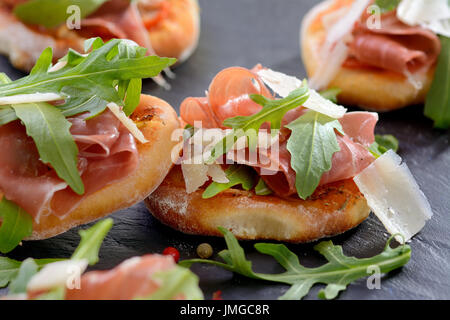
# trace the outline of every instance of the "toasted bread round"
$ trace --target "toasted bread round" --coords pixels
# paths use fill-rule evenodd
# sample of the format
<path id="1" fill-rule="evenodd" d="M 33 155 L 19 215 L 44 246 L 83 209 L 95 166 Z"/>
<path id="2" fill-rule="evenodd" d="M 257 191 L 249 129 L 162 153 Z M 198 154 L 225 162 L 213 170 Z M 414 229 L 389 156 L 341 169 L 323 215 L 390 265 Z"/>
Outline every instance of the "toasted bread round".
<path id="1" fill-rule="evenodd" d="M 69 30 L 65 24 L 49 31 L 39 30 L 26 25 L 17 19 L 10 11 L 5 4 L 0 3 L 0 54 L 8 56 L 13 66 L 24 71 L 30 71 L 45 48 L 52 46 L 55 60 L 63 57 L 67 52 L 69 48 L 82 52 L 86 38 L 76 31 Z M 152 46 L 157 55 L 177 58 L 179 63 L 185 61 L 193 52 L 198 44 L 200 29 L 199 9 L 197 0 L 165 0 L 170 4 L 167 16 L 148 30 Z M 139 6 L 140 10 L 145 14 L 145 6 Z"/>
<path id="2" fill-rule="evenodd" d="M 171 157 L 172 148 L 177 144 L 171 138 L 171 133 L 179 127 L 179 122 L 175 111 L 167 102 L 155 97 L 142 94 L 140 104 L 132 116 L 133 120 L 139 121 L 139 126 L 145 137 L 149 142 L 145 144 L 138 143 L 139 161 L 137 169 L 125 179 L 107 186 L 83 199 L 81 203 L 69 214 L 62 219 L 54 215 L 49 215 L 44 211 L 40 219 L 39 223 L 33 222 L 33 234 L 25 240 L 35 240 L 48 238 L 59 234 L 79 225 L 99 219 L 115 211 L 129 207 L 145 198 L 163 181 L 173 164 Z"/>
<path id="3" fill-rule="evenodd" d="M 284 199 L 274 195 L 260 196 L 251 191 L 245 191 L 237 189 L 229 189 L 209 199 L 202 199 L 203 189 L 190 194 L 186 193 L 184 181 L 180 166 L 176 165 L 171 171 L 163 182 L 145 201 L 151 213 L 164 224 L 186 233 L 213 236 L 222 236 L 217 227 L 221 226 L 231 230 L 238 239 L 254 240 L 259 239 L 266 239 L 299 243 L 312 241 L 317 239 L 342 233 L 356 226 L 368 217 L 370 212 L 365 199 L 358 189 L 353 180 L 346 180 L 319 187 L 308 200 L 294 199 Z"/>
<path id="4" fill-rule="evenodd" d="M 196 48 L 198 44 L 200 33 L 200 21 L 199 8 L 197 0 L 168 0 L 171 6 L 171 10 L 168 18 L 149 30 L 149 34 L 152 45 L 155 51 L 159 56 L 174 57 L 178 59 L 178 63 L 182 63 L 189 58 Z"/>
<path id="5" fill-rule="evenodd" d="M 355 105 L 363 108 L 367 110 L 384 111 L 388 111 L 398 109 L 410 105 L 423 103 L 433 80 L 435 67 L 434 66 L 418 80 L 423 83 L 422 89 L 418 90 L 402 75 L 391 71 L 374 68 L 351 68 L 341 67 L 334 80 L 330 83 L 328 87 L 339 87 L 342 91 L 339 95 L 339 103 L 347 105 Z M 337 4 L 338 0 L 328 0 L 317 5 L 308 12 L 305 16 L 302 22 L 300 33 L 301 54 L 307 73 L 309 77 L 313 76 L 319 65 L 327 61 L 321 61 L 319 56 L 320 48 L 326 36 L 325 30 L 321 18 L 320 14 L 326 11 L 338 10 L 341 4 Z"/>

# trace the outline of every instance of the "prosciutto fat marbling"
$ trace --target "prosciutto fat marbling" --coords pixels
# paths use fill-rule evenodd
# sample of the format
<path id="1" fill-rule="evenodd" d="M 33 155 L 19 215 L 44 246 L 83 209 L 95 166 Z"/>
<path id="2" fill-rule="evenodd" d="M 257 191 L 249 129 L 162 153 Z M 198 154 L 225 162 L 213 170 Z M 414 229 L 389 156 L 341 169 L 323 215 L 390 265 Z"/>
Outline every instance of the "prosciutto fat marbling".
<path id="1" fill-rule="evenodd" d="M 137 168 L 139 157 L 134 137 L 109 110 L 96 117 L 87 121 L 85 113 L 68 119 L 73 124 L 70 130 L 79 149 L 78 162 L 78 168 L 85 187 L 85 193 L 81 195 L 76 194 L 64 181 L 59 178 L 54 170 L 39 160 L 39 154 L 34 142 L 26 133 L 25 127 L 16 121 L 0 127 L 0 149 L 4 151 L 0 152 L 0 189 L 6 198 L 14 202 L 30 214 L 31 214 L 37 223 L 42 213 L 54 214 L 62 218 L 69 213 L 87 196 L 114 182 L 125 178 Z"/>

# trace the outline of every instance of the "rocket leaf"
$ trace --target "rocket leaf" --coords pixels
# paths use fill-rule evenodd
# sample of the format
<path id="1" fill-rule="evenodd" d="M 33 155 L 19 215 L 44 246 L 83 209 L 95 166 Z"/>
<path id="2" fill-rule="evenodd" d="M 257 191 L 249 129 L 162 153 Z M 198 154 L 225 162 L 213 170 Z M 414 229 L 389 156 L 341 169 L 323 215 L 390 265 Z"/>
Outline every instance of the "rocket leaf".
<path id="1" fill-rule="evenodd" d="M 39 152 L 40 158 L 42 162 L 50 164 L 60 178 L 67 182 L 73 191 L 80 195 L 84 193 L 84 185 L 77 167 L 78 159 L 78 148 L 69 130 L 71 126 L 71 124 L 58 109 L 53 106 L 46 103 L 30 103 L 26 104 L 20 104 L 12 106 L 17 116 L 25 125 L 28 136 L 32 137 Z"/>
<path id="2" fill-rule="evenodd" d="M 207 199 L 213 197 L 219 193 L 237 185 L 242 185 L 243 190 L 248 190 L 252 189 L 255 185 L 255 176 L 253 171 L 250 167 L 243 165 L 232 165 L 227 168 L 225 172 L 227 177 L 230 181 L 228 183 L 224 183 L 212 182 L 205 190 L 202 195 L 202 199 Z"/>
<path id="3" fill-rule="evenodd" d="M 330 171 L 332 163 L 331 160 L 334 153 L 340 150 L 335 131 L 336 130 L 343 134 L 343 130 L 338 120 L 314 111 L 309 111 L 292 122 L 285 126 L 292 131 L 287 143 L 287 148 L 291 155 L 291 166 L 296 173 L 296 186 L 297 192 L 300 198 L 305 199 L 313 193 L 317 187 L 324 172 Z"/>
<path id="4" fill-rule="evenodd" d="M 301 265 L 297 256 L 283 244 L 261 243 L 255 244 L 256 251 L 272 256 L 286 271 L 279 274 L 269 274 L 257 273 L 252 270 L 252 262 L 246 259 L 244 251 L 232 233 L 226 229 L 219 227 L 219 231 L 224 235 L 228 249 L 222 251 L 218 254 L 226 263 L 205 259 L 194 259 L 181 261 L 179 265 L 189 267 L 195 263 L 204 263 L 214 265 L 250 278 L 288 284 L 292 286 L 278 299 L 302 299 L 314 285 L 319 283 L 328 285 L 318 293 L 320 298 L 333 299 L 351 283 L 356 280 L 369 276 L 368 268 L 378 267 L 381 273 L 387 273 L 404 265 L 409 261 L 411 254 L 411 249 L 409 245 L 404 244 L 394 248 L 389 247 L 393 237 L 388 240 L 383 252 L 373 257 L 360 259 L 344 255 L 342 247 L 335 245 L 330 241 L 324 241 L 313 247 L 327 259 L 328 263 L 316 268 L 308 268 Z"/>
<path id="5" fill-rule="evenodd" d="M 284 115 L 290 110 L 300 106 L 308 99 L 309 95 L 306 83 L 303 86 L 293 91 L 286 98 L 272 100 L 260 95 L 250 95 L 250 99 L 264 107 L 258 113 L 248 116 L 239 116 L 226 119 L 222 125 L 235 129 L 217 143 L 211 151 L 211 158 L 206 162 L 210 163 L 213 162 L 219 157 L 229 151 L 240 137 L 246 136 L 250 150 L 255 150 L 257 143 L 259 130 L 262 124 L 266 122 L 270 122 L 270 128 L 276 130 L 281 128 L 281 122 Z"/>
<path id="6" fill-rule="evenodd" d="M 85 104 L 95 97 L 105 108 L 107 103 L 112 102 L 122 106 L 124 102 L 119 93 L 122 84 L 128 80 L 154 77 L 159 74 L 161 70 L 175 63 L 176 59 L 170 58 L 161 58 L 157 56 L 143 56 L 139 47 L 127 40 L 114 39 L 104 44 L 98 37 L 87 41 L 87 48 L 92 47 L 93 51 L 85 56 L 77 56 L 72 51 L 61 61 L 67 61 L 67 65 L 59 70 L 51 72 L 47 71 L 52 57 L 51 49 L 44 50 L 31 74 L 13 82 L 0 85 L 0 97 L 12 96 L 21 94 L 48 93 L 55 93 L 67 98 L 65 102 L 60 108 L 66 112 L 66 116 L 88 111 Z M 127 113 L 134 111 L 136 92 L 140 87 L 134 84 L 133 89 L 134 104 L 128 104 Z M 133 50 L 139 53 L 134 57 L 129 57 L 124 54 L 125 50 Z M 98 114 L 98 104 L 89 104 L 96 111 L 92 115 Z M 119 91 L 115 88 L 119 84 Z"/>
<path id="7" fill-rule="evenodd" d="M 25 23 L 41 25 L 49 28 L 64 23 L 69 16 L 68 8 L 73 5 L 79 6 L 80 10 L 81 19 L 96 11 L 100 6 L 108 0 L 32 0 L 16 6 L 14 12 L 17 17 Z"/>
<path id="8" fill-rule="evenodd" d="M 87 259 L 90 266 L 97 263 L 99 259 L 98 255 L 99 251 L 104 239 L 112 227 L 113 225 L 113 220 L 110 218 L 101 221 L 97 223 L 89 229 L 85 230 L 80 230 L 79 233 L 81 237 L 81 240 L 77 248 L 73 254 L 71 258 L 76 260 Z"/>
<path id="9" fill-rule="evenodd" d="M 434 127 L 442 129 L 446 129 L 450 127 L 450 38 L 444 36 L 440 36 L 441 44 L 441 51 L 432 84 L 426 98 L 424 113 L 426 116 L 434 121 Z"/>
<path id="10" fill-rule="evenodd" d="M 0 203 L 0 216 L 2 222 L 0 228 L 0 253 L 7 253 L 13 250 L 22 240 L 24 238 L 31 235 L 32 231 L 32 217 L 16 204 L 8 200 L 3 195 L 3 197 Z"/>

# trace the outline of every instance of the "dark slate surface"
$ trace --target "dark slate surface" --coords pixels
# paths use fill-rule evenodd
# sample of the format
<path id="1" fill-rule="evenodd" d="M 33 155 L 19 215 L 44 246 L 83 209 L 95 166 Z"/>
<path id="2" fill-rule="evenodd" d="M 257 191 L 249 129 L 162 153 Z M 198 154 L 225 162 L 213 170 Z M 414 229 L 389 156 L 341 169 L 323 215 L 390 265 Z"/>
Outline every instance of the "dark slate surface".
<path id="1" fill-rule="evenodd" d="M 268 67 L 301 77 L 306 76 L 299 54 L 299 27 L 302 16 L 318 1 L 278 0 L 200 0 L 202 11 L 202 33 L 199 47 L 190 60 L 175 70 L 177 78 L 171 82 L 173 89 L 168 91 L 158 88 L 148 80 L 143 91 L 164 98 L 176 108 L 186 96 L 202 95 L 214 75 L 223 68 L 234 65 L 250 67 L 259 62 Z M 376 131 L 380 133 L 393 133 L 399 138 L 401 147 L 399 153 L 407 163 L 432 205 L 434 215 L 420 234 L 412 240 L 412 259 L 402 270 L 391 273 L 383 278 L 380 290 L 367 290 L 365 279 L 352 284 L 340 295 L 339 299 L 450 299 L 450 293 L 450 198 L 450 164 L 449 131 L 433 130 L 431 122 L 422 116 L 422 106 L 414 106 L 400 111 L 382 115 Z M 137 255 L 160 252 L 167 246 L 174 246 L 179 250 L 183 259 L 196 257 L 195 247 L 202 242 L 210 242 L 217 253 L 224 248 L 224 241 L 219 238 L 209 238 L 185 235 L 162 225 L 151 216 L 144 205 L 140 203 L 131 208 L 113 214 L 115 225 L 107 237 L 100 253 L 100 262 L 94 268 L 103 269 L 112 268 L 123 260 Z M 193 270 L 200 276 L 200 284 L 208 299 L 215 290 L 222 290 L 224 299 L 274 299 L 284 293 L 288 286 L 245 279 L 218 268 L 196 265 Z M 382 226 L 372 214 L 368 219 L 355 229 L 332 239 L 335 243 L 342 244 L 347 255 L 366 257 L 379 253 L 384 246 L 387 236 Z M 23 246 L 14 250 L 9 256 L 16 259 L 58 257 L 69 257 L 79 241 L 77 230 L 72 230 L 55 238 L 36 242 L 25 242 Z M 256 253 L 251 242 L 245 242 L 244 246 L 257 271 L 270 272 L 281 272 L 281 268 L 270 258 Z M 316 266 L 325 261 L 312 250 L 313 244 L 289 246 L 306 266 Z M 22 74 L 10 67 L 6 59 L 0 58 L 0 69 L 14 78 Z M 317 285 L 306 298 L 315 299 L 319 289 Z"/>

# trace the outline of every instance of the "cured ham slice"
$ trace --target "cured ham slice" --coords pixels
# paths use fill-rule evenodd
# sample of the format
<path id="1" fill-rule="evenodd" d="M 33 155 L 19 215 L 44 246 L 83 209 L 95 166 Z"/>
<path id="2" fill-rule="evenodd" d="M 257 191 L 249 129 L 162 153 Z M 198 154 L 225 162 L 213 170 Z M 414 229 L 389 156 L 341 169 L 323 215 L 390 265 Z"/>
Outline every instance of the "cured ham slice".
<path id="1" fill-rule="evenodd" d="M 86 192 L 82 195 L 78 195 L 70 189 L 65 182 L 58 178 L 54 170 L 41 162 L 34 141 L 26 135 L 25 128 L 17 121 L 0 127 L 0 149 L 9 151 L 0 154 L 0 188 L 6 198 L 16 203 L 34 217 L 37 223 L 43 211 L 56 215 L 62 218 L 72 210 L 87 196 L 110 184 L 126 177 L 137 168 L 139 158 L 135 140 L 131 134 L 111 112 L 108 110 L 91 120 L 86 120 L 86 115 L 81 115 L 69 119 L 72 123 L 71 132 L 79 149 L 78 167 Z"/>
<path id="2" fill-rule="evenodd" d="M 153 274 L 176 267 L 172 256 L 165 256 L 154 254 L 129 259 L 122 263 L 114 269 L 106 271 L 94 271 L 85 273 L 81 278 L 80 289 L 67 290 L 65 300 L 128 300 L 147 297 L 156 291 L 160 287 L 160 283 L 156 280 L 151 278 Z M 184 297 L 180 296 L 175 298 L 181 299 Z"/>
<path id="3" fill-rule="evenodd" d="M 249 99 L 249 95 L 254 93 L 261 94 L 272 99 L 272 95 L 256 73 L 261 68 L 259 65 L 257 69 L 249 70 L 244 68 L 234 67 L 223 70 L 214 78 L 209 88 L 208 98 L 186 98 L 181 105 L 181 117 L 183 121 L 192 125 L 197 121 L 202 121 L 203 127 L 210 128 L 216 127 L 227 118 L 237 116 L 245 116 L 257 113 L 262 107 Z M 332 168 L 323 175 L 319 185 L 321 185 L 353 177 L 373 162 L 374 158 L 367 148 L 374 142 L 374 128 L 378 118 L 377 113 L 361 112 L 349 112 L 339 119 L 346 136 L 335 133 L 341 150 L 332 155 Z M 290 165 L 291 157 L 286 145 L 291 131 L 284 126 L 304 114 L 307 109 L 300 106 L 287 112 L 283 118 L 279 139 L 279 149 L 277 153 L 267 150 L 264 159 L 255 156 L 251 162 L 250 157 L 241 158 L 237 157 L 231 157 L 239 163 L 249 165 L 255 168 L 270 188 L 279 196 L 286 197 L 296 194 L 295 179 L 295 172 Z M 231 158 L 229 154 L 226 158 Z"/>
<path id="4" fill-rule="evenodd" d="M 87 18 L 83 19 L 81 23 L 82 27 L 81 31 L 84 37 L 100 36 L 104 39 L 120 38 L 122 39 L 126 38 L 134 41 L 141 46 L 147 48 L 150 55 L 155 53 L 151 44 L 148 32 L 143 22 L 136 3 L 128 0 L 112 0 L 103 5 L 92 15 Z"/>
<path id="5" fill-rule="evenodd" d="M 426 68 L 434 64 L 440 52 L 440 42 L 438 37 L 432 32 L 421 27 L 413 27 L 405 24 L 398 19 L 395 10 L 381 15 L 380 23 L 380 28 L 369 28 L 366 22 L 369 15 L 363 15 L 360 22 L 356 24 L 353 33 L 354 37 L 352 42 L 349 44 L 350 52 L 350 58 L 354 58 L 362 64 L 376 67 L 404 74 Z"/>
<path id="6" fill-rule="evenodd" d="M 272 99 L 273 97 L 269 90 L 264 84 L 255 71 L 240 67 L 230 67 L 219 72 L 212 81 L 210 85 L 207 98 L 191 97 L 184 100 L 180 107 L 181 118 L 187 123 L 194 125 L 194 121 L 203 121 L 202 127 L 207 128 L 226 128 L 221 125 L 225 119 L 236 116 L 246 116 L 251 115 L 260 111 L 262 106 L 252 101 L 250 97 L 251 94 L 259 94 Z"/>

